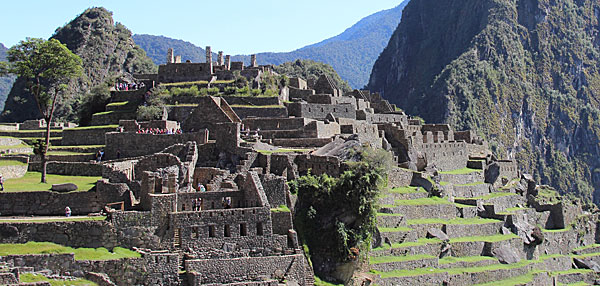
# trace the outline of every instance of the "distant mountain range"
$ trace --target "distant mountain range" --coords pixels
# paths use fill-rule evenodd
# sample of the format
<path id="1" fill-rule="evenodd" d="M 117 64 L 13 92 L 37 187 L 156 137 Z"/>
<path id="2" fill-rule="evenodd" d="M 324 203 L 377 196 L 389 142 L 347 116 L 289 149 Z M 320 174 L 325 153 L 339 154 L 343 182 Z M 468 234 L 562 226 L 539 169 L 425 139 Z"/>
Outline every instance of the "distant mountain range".
<path id="1" fill-rule="evenodd" d="M 13 83 L 14 83 L 15 78 L 11 76 L 12 77 L 0 77 L 0 110 L 4 109 L 4 104 L 9 93 Z M 0 61 L 6 61 L 7 54 L 8 48 L 6 48 L 1 42 L 0 45 Z"/>
<path id="2" fill-rule="evenodd" d="M 405 0 L 395 8 L 381 11 L 364 18 L 337 36 L 324 40 L 318 43 L 306 46 L 291 52 L 279 53 L 257 53 L 257 64 L 269 64 L 278 65 L 298 59 L 308 59 L 330 64 L 344 80 L 348 81 L 353 88 L 361 88 L 367 84 L 373 64 L 388 43 L 389 39 L 401 20 L 402 11 L 409 1 Z M 136 34 L 132 38 L 156 64 L 164 64 L 166 60 L 166 53 L 168 48 L 174 48 L 176 55 L 181 55 L 184 60 L 190 60 L 194 62 L 205 62 L 205 50 L 189 42 L 166 37 L 141 34 Z M 232 57 L 232 61 L 242 61 L 249 63 L 250 55 L 237 55 Z M 210 39 L 206 39 L 206 44 L 210 44 Z"/>

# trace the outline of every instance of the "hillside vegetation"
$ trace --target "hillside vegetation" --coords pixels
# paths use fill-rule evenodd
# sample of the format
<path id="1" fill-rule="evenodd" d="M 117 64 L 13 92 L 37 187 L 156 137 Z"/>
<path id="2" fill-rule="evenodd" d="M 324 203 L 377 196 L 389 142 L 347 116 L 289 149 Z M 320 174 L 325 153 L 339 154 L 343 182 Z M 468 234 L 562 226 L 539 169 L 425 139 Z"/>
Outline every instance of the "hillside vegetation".
<path id="1" fill-rule="evenodd" d="M 384 97 L 413 115 L 419 115 L 429 122 L 447 122 L 459 129 L 474 129 L 490 141 L 493 150 L 499 157 L 515 157 L 526 172 L 531 172 L 543 183 L 587 199 L 591 199 L 595 189 L 600 189 L 600 163 L 597 159 L 600 154 L 600 74 L 598 69 L 600 58 L 599 16 L 600 2 L 590 0 L 567 0 L 563 1 L 535 0 L 512 1 L 506 0 L 475 0 L 455 1 L 413 0 L 407 5 L 401 22 L 384 51 L 374 65 L 368 88 L 383 93 Z"/>
<path id="2" fill-rule="evenodd" d="M 15 79 L 12 75 L 7 77 L 0 77 L 0 109 L 3 109 L 4 105 L 5 102 L 9 92 Z M 7 49 L 1 42 L 0 45 L 0 61 L 6 61 L 8 47 Z"/>
<path id="3" fill-rule="evenodd" d="M 83 95 L 93 87 L 108 80 L 112 80 L 115 76 L 136 73 L 148 73 L 156 71 L 156 67 L 141 48 L 136 45 L 131 38 L 131 33 L 122 23 L 115 23 L 112 18 L 112 13 L 103 8 L 89 8 L 63 27 L 57 29 L 52 38 L 56 39 L 67 46 L 71 51 L 82 58 L 84 70 L 83 76 L 70 82 L 63 101 L 58 104 L 55 116 L 57 121 L 65 120 L 78 121 L 78 109 L 80 108 Z M 39 112 L 31 95 L 26 91 L 24 80 L 18 78 L 8 96 L 4 110 L 0 119 L 5 122 L 19 122 L 29 119 L 39 118 Z"/>

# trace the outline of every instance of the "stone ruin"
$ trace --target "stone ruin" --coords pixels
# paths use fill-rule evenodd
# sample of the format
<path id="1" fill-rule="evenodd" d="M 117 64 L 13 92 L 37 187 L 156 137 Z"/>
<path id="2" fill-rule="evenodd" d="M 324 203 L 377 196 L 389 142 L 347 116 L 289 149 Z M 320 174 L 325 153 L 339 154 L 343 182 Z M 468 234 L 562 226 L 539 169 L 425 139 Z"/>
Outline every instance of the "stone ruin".
<path id="1" fill-rule="evenodd" d="M 0 281 L 17 285 L 20 272 L 39 272 L 82 277 L 110 285 L 314 285 L 313 271 L 298 240 L 293 221 L 294 199 L 286 183 L 308 173 L 338 176 L 344 171 L 345 150 L 353 146 L 370 146 L 392 152 L 396 166 L 388 176 L 388 188 L 381 197 L 377 218 L 378 228 L 373 237 L 369 271 L 336 278 L 353 285 L 414 285 L 469 285 L 523 278 L 528 286 L 579 282 L 594 283 L 598 277 L 600 256 L 597 213 L 538 185 L 511 160 L 499 160 L 490 153 L 486 142 L 470 131 L 456 131 L 444 124 L 425 124 L 399 110 L 376 93 L 360 90 L 344 93 L 326 75 L 313 82 L 293 77 L 277 97 L 259 97 L 211 96 L 173 99 L 186 106 L 172 105 L 161 120 L 138 122 L 128 114 L 128 108 L 143 104 L 147 89 L 161 84 L 202 81 L 213 83 L 231 78 L 233 70 L 246 71 L 252 80 L 261 81 L 252 75 L 273 72 L 266 66 L 257 66 L 255 56 L 248 67 L 232 61 L 220 51 L 216 62 L 212 62 L 211 48 L 207 46 L 206 63 L 184 63 L 169 49 L 166 64 L 160 66 L 157 75 L 135 75 L 146 87 L 139 90 L 113 91 L 107 109 L 114 113 L 95 115 L 94 128 L 76 128 L 66 125 L 53 127 L 54 144 L 89 150 L 102 146 L 105 156 L 99 163 L 89 157 L 53 156 L 47 170 L 51 174 L 101 176 L 95 187 L 88 191 L 69 193 L 44 192 L 0 193 L 0 213 L 4 216 L 42 216 L 61 215 L 65 205 L 71 207 L 74 216 L 104 213 L 106 220 L 96 221 L 32 223 L 6 220 L 0 224 L 0 241 L 4 243 L 23 243 L 29 241 L 49 241 L 73 247 L 123 247 L 136 250 L 141 257 L 99 262 L 75 260 L 72 254 L 12 255 L 0 257 Z M 3 127 L 2 136 L 29 136 L 42 127 L 39 121 Z M 30 170 L 40 170 L 35 157 L 22 159 Z M 157 134 L 140 132 L 149 129 L 183 131 Z"/>

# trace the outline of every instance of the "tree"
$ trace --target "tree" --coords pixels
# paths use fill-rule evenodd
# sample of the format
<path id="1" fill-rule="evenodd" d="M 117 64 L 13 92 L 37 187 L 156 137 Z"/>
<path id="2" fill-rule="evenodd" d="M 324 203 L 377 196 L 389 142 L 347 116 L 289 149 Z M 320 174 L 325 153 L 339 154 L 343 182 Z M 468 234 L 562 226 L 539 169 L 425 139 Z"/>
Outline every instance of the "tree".
<path id="1" fill-rule="evenodd" d="M 8 72 L 19 76 L 26 79 L 29 92 L 33 95 L 40 113 L 43 117 L 46 124 L 45 144 L 43 144 L 40 153 L 42 164 L 42 171 L 41 182 L 46 184 L 46 169 L 47 161 L 46 156 L 50 142 L 50 131 L 51 123 L 55 109 L 56 103 L 60 98 L 68 82 L 72 79 L 82 74 L 82 61 L 79 56 L 75 55 L 64 45 L 55 39 L 46 40 L 35 38 L 28 38 L 8 50 L 8 59 L 9 63 L 7 67 L 2 69 Z"/>

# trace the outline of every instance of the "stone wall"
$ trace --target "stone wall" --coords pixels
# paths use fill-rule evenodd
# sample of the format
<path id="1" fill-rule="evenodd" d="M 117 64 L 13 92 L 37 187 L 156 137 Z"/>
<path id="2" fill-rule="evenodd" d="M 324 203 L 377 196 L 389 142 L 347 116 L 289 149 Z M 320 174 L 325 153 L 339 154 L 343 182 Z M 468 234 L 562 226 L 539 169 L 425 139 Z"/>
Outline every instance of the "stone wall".
<path id="1" fill-rule="evenodd" d="M 298 155 L 294 161 L 297 165 L 299 174 L 303 175 L 307 174 L 309 170 L 312 175 L 316 175 L 327 174 L 331 176 L 338 177 L 341 172 L 341 162 L 337 157 L 329 156 L 302 155 Z"/>
<path id="2" fill-rule="evenodd" d="M 306 124 L 312 121 L 312 119 L 302 118 L 247 118 L 243 120 L 244 127 L 254 130 L 260 128 L 261 131 L 272 130 L 290 130 L 303 128 Z"/>
<path id="3" fill-rule="evenodd" d="M 189 132 L 181 134 L 162 134 L 158 135 L 152 134 L 143 134 L 132 132 L 111 132 L 106 134 L 106 138 L 105 159 L 115 159 L 117 151 L 121 153 L 121 158 L 146 155 L 158 152 L 172 145 L 185 143 L 189 141 L 194 141 L 198 144 L 205 144 L 208 140 L 208 132 L 204 130 L 199 132 Z"/>
<path id="4" fill-rule="evenodd" d="M 0 175 L 5 179 L 20 178 L 24 176 L 28 170 L 29 158 L 28 156 L 8 155 L 10 156 L 0 157 L 0 161 L 17 161 L 25 164 L 23 165 L 10 165 L 0 166 Z"/>
<path id="5" fill-rule="evenodd" d="M 286 118 L 288 115 L 287 108 L 283 106 L 279 107 L 262 107 L 258 106 L 254 107 L 254 106 L 250 107 L 234 106 L 232 108 L 238 116 L 242 119 L 254 117 L 273 117 Z"/>
<path id="6" fill-rule="evenodd" d="M 261 175 L 261 183 L 270 205 L 273 207 L 277 207 L 281 205 L 287 205 L 287 196 L 288 190 L 287 181 L 285 177 L 280 176 L 276 176 L 272 174 Z"/>
<path id="7" fill-rule="evenodd" d="M 103 247 L 110 249 L 119 246 L 117 242 L 117 238 L 114 227 L 109 223 L 105 221 L 86 221 L 70 222 L 59 222 L 29 223 L 22 222 L 20 223 L 4 223 L 0 224 L 0 235 L 2 243 L 25 243 L 29 241 L 50 242 L 71 247 L 87 247 L 92 248 Z"/>
<path id="8" fill-rule="evenodd" d="M 185 267 L 188 272 L 195 272 L 199 274 L 200 284 L 219 282 L 225 284 L 230 283 L 261 280 L 264 277 L 276 277 L 276 271 L 285 275 L 284 279 L 288 281 L 298 283 L 298 285 L 307 285 L 304 277 L 312 277 L 312 275 L 306 272 L 307 266 L 305 258 L 302 254 L 265 257 L 247 257 L 231 259 L 215 259 L 193 260 L 186 260 Z"/>
<path id="9" fill-rule="evenodd" d="M 115 126 L 107 126 L 105 127 L 83 128 L 77 128 L 67 129 L 63 130 L 62 134 L 62 138 L 61 145 L 65 146 L 78 145 L 105 145 L 105 133 L 117 131 Z"/>
<path id="10" fill-rule="evenodd" d="M 287 105 L 288 109 L 288 113 L 290 116 L 311 118 L 316 119 L 325 119 L 328 114 L 331 113 L 336 117 L 349 118 L 356 119 L 356 112 L 354 106 L 347 104 L 336 105 L 303 103 L 294 102 Z"/>
<path id="11" fill-rule="evenodd" d="M 60 193 L 48 191 L 24 192 L 0 192 L 0 213 L 3 215 L 64 215 L 64 208 L 68 205 L 71 209 L 73 215 L 84 215 L 95 212 L 98 212 L 108 203 L 124 201 L 130 204 L 129 193 L 127 187 L 119 184 L 112 184 L 102 181 L 98 181 L 97 186 L 89 191 L 65 193 Z"/>
<path id="12" fill-rule="evenodd" d="M 283 235 L 287 235 L 289 230 L 293 229 L 292 216 L 291 212 L 271 212 L 272 221 L 273 229 L 273 233 Z"/>
<path id="13" fill-rule="evenodd" d="M 427 163 L 430 167 L 434 165 L 440 170 L 445 171 L 465 168 L 468 160 L 468 155 L 465 142 L 447 142 L 445 143 L 424 143 L 417 147 L 416 149 L 422 152 L 426 155 Z"/>
<path id="14" fill-rule="evenodd" d="M 197 81 L 203 80 L 206 81 L 210 80 L 212 72 L 209 64 L 205 63 L 171 63 L 173 64 L 160 65 L 158 72 L 158 81 L 162 83 L 182 82 Z"/>
<path id="15" fill-rule="evenodd" d="M 399 168 L 392 168 L 389 173 L 388 176 L 388 187 L 393 188 L 405 186 L 409 186 L 412 180 L 413 175 L 413 171 L 405 169 Z"/>

